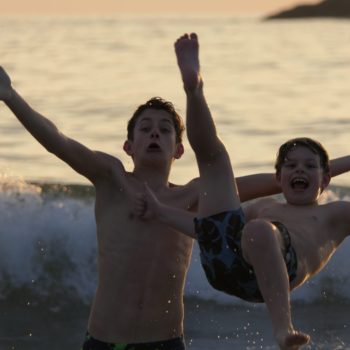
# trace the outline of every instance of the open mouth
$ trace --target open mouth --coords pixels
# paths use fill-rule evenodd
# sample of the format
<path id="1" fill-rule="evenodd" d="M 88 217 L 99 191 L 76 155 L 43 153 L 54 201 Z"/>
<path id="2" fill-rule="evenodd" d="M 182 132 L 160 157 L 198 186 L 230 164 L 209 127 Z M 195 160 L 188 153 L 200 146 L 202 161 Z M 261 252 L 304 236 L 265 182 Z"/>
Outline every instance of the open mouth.
<path id="1" fill-rule="evenodd" d="M 160 146 L 156 143 L 152 143 L 148 146 L 147 151 L 150 152 L 160 152 L 161 150 Z"/>
<path id="2" fill-rule="evenodd" d="M 309 183 L 306 179 L 299 177 L 295 178 L 291 181 L 291 187 L 296 190 L 302 190 L 306 189 L 309 185 Z"/>

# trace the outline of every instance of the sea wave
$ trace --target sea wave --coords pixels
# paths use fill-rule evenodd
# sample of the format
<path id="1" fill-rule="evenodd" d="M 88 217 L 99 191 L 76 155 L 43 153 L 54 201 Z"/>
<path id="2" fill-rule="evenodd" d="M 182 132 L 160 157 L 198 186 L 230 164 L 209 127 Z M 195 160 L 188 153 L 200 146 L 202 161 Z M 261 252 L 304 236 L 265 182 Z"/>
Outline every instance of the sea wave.
<path id="1" fill-rule="evenodd" d="M 92 186 L 29 183 L 17 178 L 10 178 L 0 174 L 0 299 L 5 299 L 23 290 L 39 298 L 50 298 L 54 296 L 62 296 L 62 300 L 68 297 L 76 298 L 87 304 L 90 303 L 96 287 L 97 272 L 96 263 L 96 243 L 94 213 L 94 192 Z M 319 302 L 332 302 L 339 299 L 350 303 L 350 271 L 348 267 L 348 253 L 350 246 L 350 240 L 344 242 L 324 270 L 309 282 L 292 293 L 292 299 L 306 303 Z M 237 299 L 214 290 L 207 282 L 200 264 L 198 248 L 195 244 L 190 268 L 188 272 L 185 289 L 185 297 L 213 301 L 220 303 L 245 303 Z M 337 199 L 350 200 L 350 188 L 333 187 L 325 193 L 322 201 L 326 202 Z"/>

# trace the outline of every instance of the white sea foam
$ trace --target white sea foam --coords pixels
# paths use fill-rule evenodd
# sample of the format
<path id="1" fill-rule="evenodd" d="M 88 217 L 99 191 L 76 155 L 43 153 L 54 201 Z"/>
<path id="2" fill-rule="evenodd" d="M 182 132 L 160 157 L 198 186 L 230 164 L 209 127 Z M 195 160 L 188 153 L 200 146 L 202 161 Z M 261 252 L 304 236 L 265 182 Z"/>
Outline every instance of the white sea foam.
<path id="1" fill-rule="evenodd" d="M 71 199 L 60 196 L 43 197 L 39 186 L 29 185 L 24 182 L 2 177 L 0 196 L 0 267 L 2 283 L 0 281 L 0 290 L 4 291 L 24 285 L 31 286 L 39 293 L 44 294 L 49 292 L 62 283 L 63 287 L 76 292 L 84 299 L 91 297 L 96 284 L 95 273 L 96 243 L 95 234 L 95 225 L 93 213 L 93 205 L 91 201 Z"/>
<path id="2" fill-rule="evenodd" d="M 30 288 L 36 293 L 43 295 L 63 289 L 88 302 L 93 295 L 96 285 L 96 246 L 95 227 L 92 198 L 71 198 L 63 193 L 43 194 L 40 186 L 28 184 L 20 179 L 2 176 L 0 184 L 0 292 L 3 297 L 13 289 L 23 286 Z M 293 299 L 306 302 L 323 301 L 334 298 L 341 298 L 349 300 L 350 290 L 350 271 L 348 267 L 348 254 L 350 247 L 350 239 L 341 246 L 325 269 L 316 277 L 293 293 Z M 244 303 L 238 299 L 224 294 L 213 289 L 206 280 L 204 273 L 200 264 L 198 248 L 196 243 L 193 252 L 192 262 L 188 273 L 185 290 L 185 296 L 225 303 Z M 336 191 L 328 192 L 325 200 L 338 199 Z"/>

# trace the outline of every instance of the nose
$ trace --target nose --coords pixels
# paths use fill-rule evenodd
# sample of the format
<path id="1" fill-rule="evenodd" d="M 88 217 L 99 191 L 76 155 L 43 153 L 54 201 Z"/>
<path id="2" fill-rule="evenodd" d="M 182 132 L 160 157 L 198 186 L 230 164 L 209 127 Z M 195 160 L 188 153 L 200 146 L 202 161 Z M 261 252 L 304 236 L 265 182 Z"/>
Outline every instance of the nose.
<path id="1" fill-rule="evenodd" d="M 304 172 L 304 166 L 303 165 L 299 163 L 296 168 L 296 171 L 300 173 L 300 172 Z"/>
<path id="2" fill-rule="evenodd" d="M 158 139 L 159 137 L 159 133 L 158 129 L 153 129 L 151 133 L 151 138 L 153 138 Z"/>

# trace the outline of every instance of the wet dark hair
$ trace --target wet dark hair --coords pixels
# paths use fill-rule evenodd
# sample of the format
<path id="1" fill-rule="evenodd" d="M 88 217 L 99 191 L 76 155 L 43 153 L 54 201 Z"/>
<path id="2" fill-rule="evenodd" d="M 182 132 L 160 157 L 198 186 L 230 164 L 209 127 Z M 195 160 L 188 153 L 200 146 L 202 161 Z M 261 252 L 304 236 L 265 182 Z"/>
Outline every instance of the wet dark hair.
<path id="1" fill-rule="evenodd" d="M 163 99 L 159 97 L 154 97 L 138 107 L 129 121 L 127 127 L 127 136 L 128 140 L 133 140 L 133 134 L 137 120 L 144 110 L 150 109 L 163 110 L 169 113 L 171 117 L 175 130 L 176 134 L 176 142 L 178 143 L 182 142 L 182 136 L 185 129 L 183 121 L 180 115 L 176 111 L 172 103 Z"/>
<path id="2" fill-rule="evenodd" d="M 298 146 L 304 147 L 308 149 L 315 154 L 319 156 L 320 160 L 321 167 L 325 174 L 329 174 L 330 170 L 329 157 L 327 152 L 323 146 L 319 142 L 307 137 L 302 137 L 298 138 L 295 138 L 288 141 L 281 145 L 277 154 L 275 165 L 276 173 L 277 176 L 281 173 L 281 168 L 285 162 L 288 154 L 292 149 Z"/>

